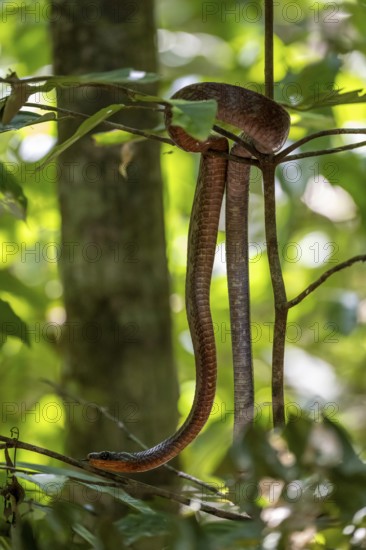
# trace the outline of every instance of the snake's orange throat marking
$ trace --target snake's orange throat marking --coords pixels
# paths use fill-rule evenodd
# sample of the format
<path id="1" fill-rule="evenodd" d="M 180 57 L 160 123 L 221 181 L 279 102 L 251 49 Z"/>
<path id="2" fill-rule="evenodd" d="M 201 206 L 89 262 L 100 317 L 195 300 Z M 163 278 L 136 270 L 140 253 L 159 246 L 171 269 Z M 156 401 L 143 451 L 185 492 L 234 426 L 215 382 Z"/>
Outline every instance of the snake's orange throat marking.
<path id="1" fill-rule="evenodd" d="M 246 225 L 247 221 L 249 182 L 249 166 L 222 158 L 204 155 L 209 150 L 228 152 L 228 142 L 226 138 L 211 136 L 204 142 L 199 142 L 190 136 L 180 127 L 171 125 L 171 113 L 167 109 L 166 116 L 167 130 L 177 146 L 187 151 L 202 153 L 200 168 L 189 226 L 186 290 L 186 311 L 195 354 L 196 374 L 196 386 L 193 404 L 187 419 L 175 434 L 150 449 L 134 453 L 101 451 L 88 454 L 89 464 L 101 469 L 118 472 L 141 472 L 158 467 L 175 457 L 198 435 L 210 415 L 215 395 L 217 370 L 215 340 L 210 308 L 210 287 L 221 206 L 225 187 L 227 196 L 226 221 L 226 239 L 229 298 L 232 329 L 237 335 L 233 349 L 235 388 L 239 406 L 249 410 L 252 399 L 252 366 L 250 346 L 250 328 L 248 324 L 249 296 Z M 289 116 L 285 110 L 273 101 L 255 92 L 236 86 L 217 83 L 204 83 L 187 86 L 174 94 L 173 99 L 198 100 L 214 99 L 218 102 L 217 120 L 239 127 L 260 153 L 271 154 L 280 149 L 286 141 L 289 129 Z M 243 148 L 235 144 L 231 152 L 246 157 L 251 155 Z M 238 250 L 244 250 L 243 256 L 237 254 Z"/>

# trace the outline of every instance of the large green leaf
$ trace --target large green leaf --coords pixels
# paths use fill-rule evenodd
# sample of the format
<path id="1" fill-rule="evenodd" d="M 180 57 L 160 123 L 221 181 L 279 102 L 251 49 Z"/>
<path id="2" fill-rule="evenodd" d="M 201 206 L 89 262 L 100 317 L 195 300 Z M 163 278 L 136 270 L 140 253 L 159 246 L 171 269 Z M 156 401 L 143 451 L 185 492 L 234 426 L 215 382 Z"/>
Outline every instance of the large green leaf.
<path id="1" fill-rule="evenodd" d="M 124 130 L 115 129 L 107 132 L 101 132 L 97 133 L 92 136 L 95 141 L 96 145 L 101 146 L 109 146 L 113 145 L 122 144 L 133 141 L 142 141 L 148 139 L 143 136 L 137 135 Z M 165 126 L 161 124 L 153 128 L 143 130 L 148 134 L 161 135 L 166 132 Z"/>
<path id="2" fill-rule="evenodd" d="M 27 203 L 27 199 L 25 196 L 21 187 L 12 173 L 7 168 L 5 164 L 0 162 L 0 211 L 6 211 L 11 213 L 15 217 L 19 219 L 26 219 Z"/>
<path id="3" fill-rule="evenodd" d="M 132 134 L 129 132 L 122 130 L 116 129 L 107 132 L 103 132 L 97 133 L 92 136 L 95 141 L 96 145 L 101 146 L 109 146 L 113 145 L 122 144 L 133 141 L 142 141 L 146 139 L 142 136 Z"/>
<path id="4" fill-rule="evenodd" d="M 136 510 L 142 513 L 147 514 L 153 514 L 154 512 L 150 507 L 142 501 L 135 498 L 129 495 L 120 487 L 113 487 L 102 485 L 87 483 L 77 482 L 92 489 L 99 493 L 106 494 Z"/>
<path id="5" fill-rule="evenodd" d="M 295 105 L 287 104 L 283 105 L 289 108 L 300 111 L 308 111 L 317 108 L 321 108 L 348 104 L 365 103 L 366 101 L 366 90 L 360 89 L 347 92 L 343 92 L 342 89 L 337 90 L 335 90 L 320 92 L 317 97 L 311 96 L 306 97 Z"/>
<path id="6" fill-rule="evenodd" d="M 41 123 L 56 119 L 54 112 L 47 113 L 43 115 L 40 115 L 34 112 L 28 111 L 20 111 L 9 123 L 5 125 L 0 122 L 0 133 L 8 132 L 9 131 L 18 130 L 24 127 Z"/>
<path id="7" fill-rule="evenodd" d="M 217 110 L 217 103 L 215 100 L 199 101 L 190 101 L 180 100 L 169 100 L 169 102 L 172 106 L 172 119 L 171 124 L 182 128 L 191 136 L 201 141 L 206 140 L 210 133 L 214 124 Z"/>
<path id="8" fill-rule="evenodd" d="M 18 317 L 11 307 L 9 303 L 0 299 L 0 332 L 2 336 L 1 341 L 3 342 L 8 336 L 12 336 L 18 338 L 23 342 L 28 345 L 30 345 L 29 333 L 27 325 Z"/>
<path id="9" fill-rule="evenodd" d="M 90 544 L 92 548 L 102 548 L 102 547 L 98 545 L 98 541 L 96 537 L 84 526 L 78 523 L 74 523 L 76 524 L 73 524 L 72 529 L 83 539 Z"/>
<path id="10" fill-rule="evenodd" d="M 83 122 L 72 136 L 59 145 L 52 149 L 48 155 L 44 158 L 38 168 L 44 167 L 49 161 L 53 160 L 68 148 L 102 122 L 123 108 L 123 104 L 117 104 L 115 105 L 111 105 L 100 110 Z"/>
<path id="11" fill-rule="evenodd" d="M 37 485 L 47 496 L 60 495 L 63 488 L 67 480 L 66 476 L 50 474 L 38 474 L 30 475 L 22 472 L 18 472 L 17 477 L 21 478 Z"/>
<path id="12" fill-rule="evenodd" d="M 193 101 L 188 101 L 180 99 L 168 100 L 154 96 L 142 95 L 137 93 L 133 95 L 133 99 L 140 101 L 149 103 L 153 102 L 171 106 L 172 119 L 171 124 L 182 128 L 191 136 L 200 141 L 205 141 L 208 137 L 214 124 L 217 111 L 217 103 L 215 100 Z M 112 145 L 144 139 L 139 136 L 135 136 L 122 130 L 112 130 L 114 131 L 95 134 L 93 137 L 98 145 Z M 163 129 L 162 125 L 152 130 L 147 130 L 147 132 L 156 133 L 160 133 Z"/>
<path id="13" fill-rule="evenodd" d="M 126 543 L 130 545 L 134 544 L 138 540 L 142 538 L 146 538 L 165 535 L 169 530 L 169 525 L 168 516 L 155 512 L 152 514 L 129 514 L 116 522 L 115 524 L 119 531 L 123 533 L 123 537 Z"/>
<path id="14" fill-rule="evenodd" d="M 87 473 L 79 470 L 77 471 L 70 468 L 60 467 L 51 466 L 42 464 L 36 464 L 25 462 L 17 462 L 17 465 L 21 468 L 29 470 L 34 470 L 46 474 L 52 474 L 58 476 L 66 476 L 72 478 L 78 478 L 78 480 L 83 481 L 97 482 L 99 480 L 104 478 L 91 473 Z"/>
<path id="15" fill-rule="evenodd" d="M 39 296 L 32 287 L 27 285 L 23 282 L 15 275 L 12 273 L 11 269 L 0 269 L 0 287 L 2 291 L 18 296 L 28 302 L 32 301 L 32 304 L 40 307 L 44 307 L 45 300 L 43 296 Z M 17 254 L 21 246 L 14 242 L 8 243 L 4 242 L 3 247 L 2 262 L 5 264 L 10 257 Z"/>

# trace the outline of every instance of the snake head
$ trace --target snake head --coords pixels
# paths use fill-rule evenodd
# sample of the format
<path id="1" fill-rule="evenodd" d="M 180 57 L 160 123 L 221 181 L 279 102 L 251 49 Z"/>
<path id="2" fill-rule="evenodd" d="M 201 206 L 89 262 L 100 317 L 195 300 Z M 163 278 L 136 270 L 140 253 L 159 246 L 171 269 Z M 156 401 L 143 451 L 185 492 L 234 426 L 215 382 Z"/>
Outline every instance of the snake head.
<path id="1" fill-rule="evenodd" d="M 87 460 L 90 466 L 104 470 L 116 472 L 129 472 L 140 471 L 139 464 L 139 460 L 137 456 L 131 453 L 123 452 L 117 452 L 103 451 L 101 452 L 95 452 L 87 454 Z"/>

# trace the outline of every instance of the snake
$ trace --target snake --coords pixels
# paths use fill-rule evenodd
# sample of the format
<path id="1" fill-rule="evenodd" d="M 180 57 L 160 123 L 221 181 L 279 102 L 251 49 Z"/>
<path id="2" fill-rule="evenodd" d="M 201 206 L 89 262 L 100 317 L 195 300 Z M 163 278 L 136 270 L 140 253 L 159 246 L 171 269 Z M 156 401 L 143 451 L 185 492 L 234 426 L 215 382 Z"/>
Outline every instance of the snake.
<path id="1" fill-rule="evenodd" d="M 248 245 L 247 226 L 250 164 L 228 159 L 229 143 L 225 136 L 212 134 L 203 142 L 191 136 L 180 126 L 173 124 L 172 109 L 167 108 L 165 115 L 166 128 L 174 143 L 184 151 L 201 153 L 200 165 L 189 224 L 185 294 L 187 318 L 195 355 L 196 382 L 194 398 L 190 412 L 183 424 L 174 434 L 151 448 L 136 452 L 123 452 L 105 451 L 88 453 L 87 460 L 90 465 L 100 469 L 116 472 L 142 472 L 159 467 L 178 455 L 186 446 L 194 440 L 205 425 L 211 413 L 216 391 L 217 363 L 215 336 L 210 306 L 210 290 L 222 202 L 226 190 L 226 255 L 234 371 L 234 382 L 236 407 L 242 407 L 250 418 L 253 399 L 253 380 L 249 318 Z M 290 119 L 284 108 L 274 101 L 258 93 L 239 86 L 212 82 L 204 82 L 185 86 L 173 95 L 172 99 L 192 101 L 217 100 L 217 120 L 240 129 L 242 138 L 261 154 L 272 155 L 282 147 L 288 136 Z M 229 152 L 240 157 L 252 157 L 244 145 L 236 142 Z"/>

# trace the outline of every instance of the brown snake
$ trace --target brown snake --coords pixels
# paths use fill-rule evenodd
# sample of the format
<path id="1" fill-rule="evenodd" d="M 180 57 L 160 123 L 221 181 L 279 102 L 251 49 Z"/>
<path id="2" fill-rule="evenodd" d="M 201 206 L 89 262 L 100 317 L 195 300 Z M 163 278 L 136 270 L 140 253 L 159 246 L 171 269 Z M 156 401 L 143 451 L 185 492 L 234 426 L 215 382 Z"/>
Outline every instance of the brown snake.
<path id="1" fill-rule="evenodd" d="M 88 459 L 90 465 L 106 470 L 121 472 L 140 472 L 158 467 L 178 455 L 199 433 L 209 417 L 215 396 L 217 367 L 215 341 L 210 309 L 210 287 L 216 244 L 220 212 L 224 191 L 226 186 L 226 250 L 233 353 L 235 393 L 235 408 L 243 408 L 250 421 L 252 414 L 253 392 L 249 316 L 248 252 L 247 220 L 250 166 L 221 157 L 204 155 L 208 151 L 228 152 L 227 138 L 211 136 L 203 143 L 190 136 L 180 127 L 171 125 L 171 114 L 167 110 L 166 123 L 169 134 L 176 144 L 185 151 L 198 152 L 202 154 L 197 184 L 190 221 L 186 283 L 186 302 L 187 316 L 193 344 L 196 364 L 196 388 L 192 408 L 186 420 L 176 433 L 150 449 L 134 453 L 105 451 L 90 453 Z M 178 91 L 172 99 L 199 100 L 215 99 L 218 104 L 217 119 L 241 129 L 245 139 L 261 153 L 271 154 L 281 148 L 287 138 L 289 127 L 289 115 L 280 105 L 262 95 L 237 86 L 217 83 L 203 83 L 190 85 Z M 243 157 L 251 156 L 242 146 L 235 144 L 230 152 Z"/>

